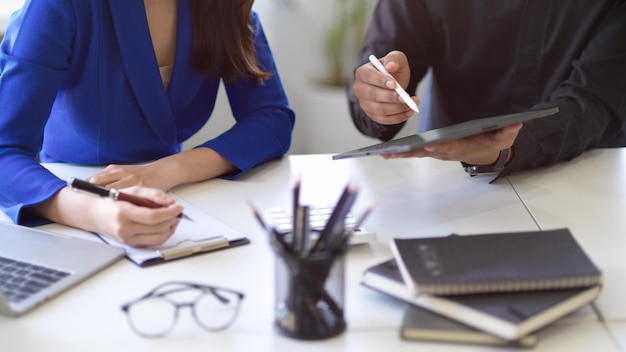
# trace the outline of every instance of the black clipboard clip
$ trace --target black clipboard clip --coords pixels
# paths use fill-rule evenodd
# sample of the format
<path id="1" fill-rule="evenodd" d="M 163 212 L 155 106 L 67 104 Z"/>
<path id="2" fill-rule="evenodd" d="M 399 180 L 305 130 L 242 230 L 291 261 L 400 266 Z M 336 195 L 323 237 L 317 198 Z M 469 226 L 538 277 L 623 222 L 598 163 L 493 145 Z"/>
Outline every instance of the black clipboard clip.
<path id="1" fill-rule="evenodd" d="M 224 236 L 216 236 L 198 240 L 185 240 L 180 242 L 174 246 L 166 249 L 160 249 L 156 251 L 160 258 L 166 261 L 192 255 L 198 253 L 205 252 L 229 246 L 229 240 Z"/>

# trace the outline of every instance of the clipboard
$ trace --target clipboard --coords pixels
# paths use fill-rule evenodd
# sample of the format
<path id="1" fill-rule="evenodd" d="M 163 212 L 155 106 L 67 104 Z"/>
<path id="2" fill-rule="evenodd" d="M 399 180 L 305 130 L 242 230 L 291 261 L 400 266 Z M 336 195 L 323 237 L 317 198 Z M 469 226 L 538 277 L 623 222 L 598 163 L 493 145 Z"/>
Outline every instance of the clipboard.
<path id="1" fill-rule="evenodd" d="M 218 236 L 223 239 L 223 240 L 218 243 L 210 242 L 198 246 L 178 248 L 175 250 L 163 254 L 161 250 L 157 250 L 158 257 L 142 261 L 143 262 L 137 262 L 127 255 L 127 259 L 134 263 L 140 267 L 148 267 L 194 256 L 245 245 L 250 243 L 249 238 L 243 238 L 236 240 L 228 240 L 222 236 Z"/>
<path id="2" fill-rule="evenodd" d="M 125 249 L 127 258 L 140 267 L 146 267 L 216 251 L 236 247 L 250 243 L 249 239 L 242 233 L 192 205 L 172 193 L 167 193 L 184 207 L 184 213 L 195 221 L 182 220 L 174 234 L 165 243 L 160 246 L 144 248 L 135 248 L 99 234 L 95 234 L 104 242 Z M 87 166 L 64 163 L 42 163 L 44 167 L 61 179 L 66 179 L 73 177 L 84 179 L 102 170 L 101 166 Z"/>
<path id="3" fill-rule="evenodd" d="M 176 198 L 177 203 L 183 205 L 185 213 L 194 221 L 182 220 L 174 234 L 163 244 L 159 246 L 140 248 L 131 247 L 108 237 L 98 235 L 105 243 L 124 248 L 128 259 L 140 267 L 147 267 L 207 253 L 249 244 L 250 240 L 240 232 L 210 215 L 191 205 L 173 194 L 169 194 Z"/>

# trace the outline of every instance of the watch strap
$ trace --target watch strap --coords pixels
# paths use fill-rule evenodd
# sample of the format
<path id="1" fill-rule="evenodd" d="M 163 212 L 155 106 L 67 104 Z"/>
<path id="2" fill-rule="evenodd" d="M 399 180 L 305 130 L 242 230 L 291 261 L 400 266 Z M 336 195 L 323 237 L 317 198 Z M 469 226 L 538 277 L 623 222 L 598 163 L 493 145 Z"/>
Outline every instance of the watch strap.
<path id="1" fill-rule="evenodd" d="M 500 151 L 498 158 L 495 163 L 488 165 L 475 165 L 469 164 L 462 162 L 462 165 L 465 171 L 471 176 L 487 175 L 492 174 L 497 174 L 501 172 L 504 168 L 508 158 L 509 152 L 509 148 Z"/>

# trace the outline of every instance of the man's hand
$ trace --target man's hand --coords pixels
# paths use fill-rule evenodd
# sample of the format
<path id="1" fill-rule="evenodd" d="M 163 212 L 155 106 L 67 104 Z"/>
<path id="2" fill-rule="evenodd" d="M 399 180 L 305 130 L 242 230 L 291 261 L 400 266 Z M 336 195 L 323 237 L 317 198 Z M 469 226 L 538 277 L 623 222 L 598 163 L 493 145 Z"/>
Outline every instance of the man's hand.
<path id="1" fill-rule="evenodd" d="M 474 165 L 488 165 L 492 164 L 497 160 L 500 151 L 511 147 L 518 135 L 519 131 L 522 127 L 522 123 L 517 123 L 497 130 L 450 141 L 440 143 L 427 146 L 422 149 L 407 152 L 388 154 L 382 156 L 387 159 L 396 158 L 419 157 L 430 157 L 442 160 L 460 161 Z"/>
<path id="2" fill-rule="evenodd" d="M 397 124 L 405 121 L 415 114 L 404 102 L 395 90 L 396 83 L 386 75 L 378 71 L 371 63 L 367 63 L 357 69 L 355 75 L 355 81 L 352 89 L 355 95 L 359 100 L 359 104 L 361 108 L 370 118 L 376 122 L 387 125 Z M 403 52 L 397 51 L 392 51 L 380 60 L 385 68 L 398 82 L 402 87 L 406 88 L 410 79 L 410 70 L 407 58 Z M 416 97 L 411 97 L 418 105 L 420 100 Z"/>

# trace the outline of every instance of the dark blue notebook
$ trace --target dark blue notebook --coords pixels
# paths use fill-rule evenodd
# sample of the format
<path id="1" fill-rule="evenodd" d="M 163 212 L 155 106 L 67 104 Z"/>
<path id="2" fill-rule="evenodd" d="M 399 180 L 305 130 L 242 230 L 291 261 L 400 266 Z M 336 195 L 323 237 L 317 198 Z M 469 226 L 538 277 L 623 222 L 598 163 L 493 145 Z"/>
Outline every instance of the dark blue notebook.
<path id="1" fill-rule="evenodd" d="M 391 259 L 367 269 L 361 279 L 361 285 L 425 309 L 506 340 L 518 341 L 541 328 L 582 307 L 596 299 L 600 293 L 601 285 L 568 289 L 514 292 L 475 294 L 447 296 L 438 296 L 423 294 L 416 296 L 410 293 L 403 282 L 395 260 Z"/>
<path id="2" fill-rule="evenodd" d="M 540 290 L 586 287 L 601 284 L 602 274 L 574 238 L 567 228 L 547 231 L 518 232 L 423 238 L 400 238 L 392 240 L 392 248 L 402 277 L 409 291 L 415 294 L 451 295 L 488 292 L 500 292 Z"/>

